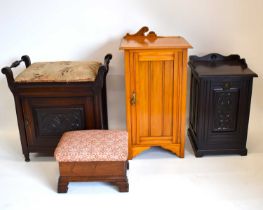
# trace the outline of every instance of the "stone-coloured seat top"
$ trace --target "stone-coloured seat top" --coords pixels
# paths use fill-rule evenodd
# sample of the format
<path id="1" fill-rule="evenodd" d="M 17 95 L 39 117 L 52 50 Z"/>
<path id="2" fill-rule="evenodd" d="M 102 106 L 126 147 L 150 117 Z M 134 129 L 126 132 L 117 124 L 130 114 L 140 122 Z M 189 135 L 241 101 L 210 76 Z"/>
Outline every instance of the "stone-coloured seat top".
<path id="1" fill-rule="evenodd" d="M 101 63 L 94 61 L 60 61 L 56 62 L 40 62 L 34 63 L 27 68 L 23 71 L 15 78 L 15 82 L 21 83 L 26 82 L 30 83 L 33 82 L 80 82 L 95 81 L 97 73 Z"/>
<path id="2" fill-rule="evenodd" d="M 108 130 L 84 130 L 80 131 L 72 131 L 64 133 L 55 151 L 55 157 L 57 161 L 62 162 L 72 162 L 103 161 L 126 161 L 128 157 L 128 135 L 126 131 Z"/>

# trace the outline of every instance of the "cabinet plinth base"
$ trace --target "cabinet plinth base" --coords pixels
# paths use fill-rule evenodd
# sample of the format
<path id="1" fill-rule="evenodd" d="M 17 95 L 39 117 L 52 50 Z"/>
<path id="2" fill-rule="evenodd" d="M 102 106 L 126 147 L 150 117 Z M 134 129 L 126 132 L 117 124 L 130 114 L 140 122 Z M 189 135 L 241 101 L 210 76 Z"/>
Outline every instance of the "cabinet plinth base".
<path id="1" fill-rule="evenodd" d="M 238 154 L 242 156 L 246 156 L 247 154 L 247 150 L 246 148 L 238 149 L 204 149 L 198 148 L 198 147 L 195 142 L 196 140 L 194 134 L 193 136 L 193 132 L 189 127 L 188 132 L 188 134 L 191 145 L 195 155 L 195 157 L 199 158 L 204 156 L 205 155 L 217 155 L 234 154 Z"/>
<path id="2" fill-rule="evenodd" d="M 166 150 L 168 150 L 177 155 L 178 157 L 183 158 L 184 158 L 184 149 L 179 148 L 182 146 L 179 144 L 175 144 L 177 145 L 161 145 L 162 148 Z"/>
<path id="3" fill-rule="evenodd" d="M 129 150 L 129 155 L 128 159 L 130 160 L 134 157 L 146 150 L 150 149 L 152 147 L 148 146 L 142 147 L 144 146 L 139 146 L 137 147 L 132 147 L 130 150 L 129 148 L 130 152 Z"/>
<path id="4" fill-rule="evenodd" d="M 180 148 L 183 147 L 179 144 L 168 144 L 166 145 L 160 145 L 160 147 L 166 150 L 168 150 L 177 155 L 178 157 L 183 158 L 184 158 L 184 152 L 180 152 L 185 150 Z M 155 146 L 135 146 L 131 147 L 131 148 L 129 152 L 129 158 L 127 159 L 131 160 L 134 157 L 138 155 L 144 151 L 149 149 Z"/>

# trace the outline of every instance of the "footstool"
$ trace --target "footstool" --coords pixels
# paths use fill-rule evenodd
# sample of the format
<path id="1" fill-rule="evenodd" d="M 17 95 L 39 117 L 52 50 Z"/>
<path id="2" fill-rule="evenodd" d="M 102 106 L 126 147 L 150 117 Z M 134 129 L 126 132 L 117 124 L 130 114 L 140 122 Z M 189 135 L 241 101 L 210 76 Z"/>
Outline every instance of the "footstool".
<path id="1" fill-rule="evenodd" d="M 68 189 L 68 182 L 74 182 L 99 181 L 114 183 L 118 187 L 120 192 L 128 192 L 129 187 L 126 172 L 128 168 L 128 135 L 126 131 L 106 130 L 82 130 L 80 131 L 72 131 L 64 133 L 57 146 L 55 152 L 55 157 L 59 164 L 60 176 L 58 182 L 58 193 L 66 193 Z"/>

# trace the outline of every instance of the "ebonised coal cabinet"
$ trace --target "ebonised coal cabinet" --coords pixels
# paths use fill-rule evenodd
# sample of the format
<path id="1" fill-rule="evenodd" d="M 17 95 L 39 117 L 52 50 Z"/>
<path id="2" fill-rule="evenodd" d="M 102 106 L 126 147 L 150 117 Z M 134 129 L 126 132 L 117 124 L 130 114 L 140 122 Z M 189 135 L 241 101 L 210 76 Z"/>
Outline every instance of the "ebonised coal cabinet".
<path id="1" fill-rule="evenodd" d="M 234 154 L 247 155 L 247 150 L 246 146 L 250 107 L 253 77 L 258 77 L 255 73 L 248 68 L 245 59 L 241 59 L 239 55 L 224 56 L 214 53 L 202 57 L 194 56 L 190 56 L 189 65 L 191 70 L 190 111 L 188 135 L 196 157 L 200 157 L 207 154 Z"/>
<path id="2" fill-rule="evenodd" d="M 85 63 L 70 62 L 70 61 L 63 62 L 35 63 L 31 64 L 29 56 L 22 56 L 21 60 L 15 62 L 9 67 L 2 68 L 2 73 L 6 75 L 8 85 L 14 96 L 15 103 L 22 150 L 26 161 L 29 161 L 29 153 L 46 153 L 52 155 L 62 134 L 66 131 L 72 130 L 93 129 L 108 129 L 107 107 L 106 88 L 106 78 L 109 68 L 109 63 L 112 57 L 112 54 L 107 54 L 104 60 L 104 64 L 92 62 L 92 65 L 99 68 L 90 70 L 96 75 L 92 79 L 80 80 L 84 76 L 79 74 L 83 72 L 85 77 L 86 72 Z M 23 76 L 19 78 L 19 74 L 14 80 L 12 68 L 17 67 L 21 62 L 25 62 L 26 68 L 22 73 L 28 76 L 29 69 L 34 67 L 32 80 L 27 81 Z M 48 68 L 58 64 L 63 67 L 56 76 L 60 79 L 58 80 L 54 79 L 49 81 L 45 77 L 47 72 L 52 74 L 55 73 Z M 74 75 L 79 79 L 74 80 L 70 75 L 64 80 L 62 79 L 70 73 L 74 73 L 74 69 L 78 68 L 78 73 Z"/>

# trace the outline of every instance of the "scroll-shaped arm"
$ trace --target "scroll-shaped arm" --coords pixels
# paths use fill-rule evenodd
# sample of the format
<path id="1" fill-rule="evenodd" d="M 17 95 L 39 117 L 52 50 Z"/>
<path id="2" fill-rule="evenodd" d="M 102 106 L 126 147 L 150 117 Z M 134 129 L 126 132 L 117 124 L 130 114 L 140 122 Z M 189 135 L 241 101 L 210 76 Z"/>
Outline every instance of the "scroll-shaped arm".
<path id="1" fill-rule="evenodd" d="M 109 65 L 110 61 L 112 58 L 112 54 L 107 54 L 104 58 L 104 65 L 101 65 L 99 68 L 98 73 L 96 77 L 96 81 L 95 79 L 96 84 L 100 87 L 104 87 L 106 83 L 106 76 L 109 70 Z"/>
<path id="2" fill-rule="evenodd" d="M 14 82 L 14 78 L 12 70 L 12 68 L 14 68 L 18 66 L 19 66 L 22 61 L 24 62 L 26 67 L 29 67 L 31 64 L 30 57 L 26 55 L 25 55 L 21 57 L 21 60 L 18 60 L 14 62 L 8 67 L 6 67 L 2 68 L 1 72 L 6 75 L 7 80 L 8 84 L 9 87 L 12 92 L 13 92 Z"/>
<path id="3" fill-rule="evenodd" d="M 107 100 L 106 81 L 106 77 L 109 70 L 109 65 L 110 61 L 112 58 L 112 54 L 107 54 L 104 58 L 104 65 L 101 65 L 98 72 L 95 82 L 95 90 L 97 93 L 101 101 L 103 108 L 100 109 L 102 110 L 101 117 L 101 125 L 103 129 L 108 129 L 108 123 L 107 104 Z"/>
<path id="4" fill-rule="evenodd" d="M 109 68 L 109 64 L 111 59 L 112 59 L 112 54 L 107 54 L 104 59 L 104 64 L 106 68 L 106 69 L 108 73 Z"/>
<path id="5" fill-rule="evenodd" d="M 1 72 L 6 75 L 7 80 L 8 84 L 9 87 L 12 92 L 13 92 L 14 79 L 13 74 L 13 73 L 10 67 L 5 67 L 3 68 L 2 68 Z"/>

